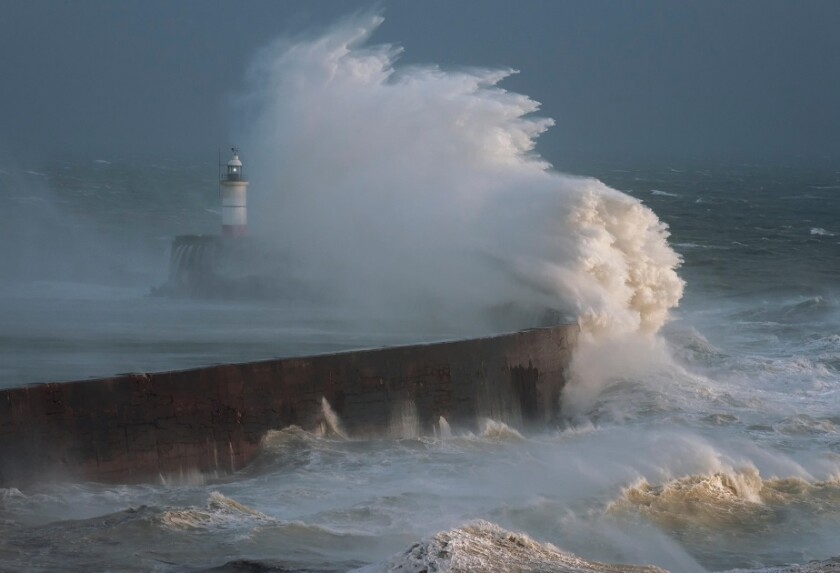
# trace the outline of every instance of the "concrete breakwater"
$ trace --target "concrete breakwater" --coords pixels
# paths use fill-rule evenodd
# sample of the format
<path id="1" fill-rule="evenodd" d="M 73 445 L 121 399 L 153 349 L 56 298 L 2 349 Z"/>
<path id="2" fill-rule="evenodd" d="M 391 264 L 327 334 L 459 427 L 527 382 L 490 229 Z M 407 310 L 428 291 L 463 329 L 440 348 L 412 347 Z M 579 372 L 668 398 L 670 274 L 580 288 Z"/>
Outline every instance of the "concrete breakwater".
<path id="1" fill-rule="evenodd" d="M 134 482 L 197 472 L 233 472 L 245 466 L 256 456 L 265 432 L 295 424 L 310 431 L 332 426 L 336 415 L 349 438 L 364 438 L 380 436 L 409 437 L 441 431 L 442 417 L 453 430 L 474 430 L 483 418 L 491 418 L 522 429 L 557 421 L 566 371 L 578 333 L 578 325 L 564 325 L 476 339 L 205 367 L 181 371 L 124 375 L 100 379 L 27 386 L 0 391 L 0 486 L 24 486 L 33 481 L 53 479 Z"/>
<path id="2" fill-rule="evenodd" d="M 174 238 L 170 251 L 169 273 L 166 283 L 152 289 L 154 295 L 206 299 L 242 299 L 246 300 L 265 299 L 290 300 L 311 299 L 317 291 L 311 284 L 303 285 L 290 276 L 289 270 L 290 261 L 270 246 L 248 237 L 231 238 L 213 235 L 182 235 Z"/>

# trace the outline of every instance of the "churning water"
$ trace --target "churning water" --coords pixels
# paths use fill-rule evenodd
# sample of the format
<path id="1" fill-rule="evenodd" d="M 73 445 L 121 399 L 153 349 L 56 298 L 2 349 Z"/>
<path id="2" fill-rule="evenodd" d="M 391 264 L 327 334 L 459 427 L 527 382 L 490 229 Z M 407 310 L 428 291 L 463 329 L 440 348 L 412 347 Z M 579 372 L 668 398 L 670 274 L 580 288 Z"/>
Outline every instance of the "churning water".
<path id="1" fill-rule="evenodd" d="M 268 48 L 252 71 L 252 89 L 243 101 L 254 122 L 248 133 L 255 232 L 283 249 L 298 282 L 322 288 L 320 303 L 191 301 L 148 297 L 148 286 L 164 282 L 169 238 L 176 233 L 216 231 L 215 166 L 118 160 L 58 163 L 41 172 L 0 165 L 0 192 L 23 216 L 1 229 L 0 384 L 8 385 L 487 333 L 482 313 L 501 307 L 527 314 L 546 305 L 578 317 L 585 332 L 564 403 L 566 426 L 529 436 L 489 419 L 478 433 L 454 427 L 438 436 L 399 435 L 364 442 L 345 435 L 336 416 L 318 435 L 283 427 L 267 435 L 262 454 L 252 465 L 232 476 L 166 475 L 155 484 L 124 486 L 61 483 L 0 489 L 0 570 L 65 571 L 440 571 L 726 571 L 737 569 L 771 571 L 840 554 L 840 201 L 840 172 L 750 165 L 577 165 L 595 180 L 559 175 L 533 154 L 533 140 L 551 122 L 532 118 L 536 103 L 497 87 L 505 72 L 394 67 L 395 49 L 365 44 L 376 18 L 345 22 L 320 38 Z M 826 562 L 810 569 L 830 571 L 838 565 Z"/>

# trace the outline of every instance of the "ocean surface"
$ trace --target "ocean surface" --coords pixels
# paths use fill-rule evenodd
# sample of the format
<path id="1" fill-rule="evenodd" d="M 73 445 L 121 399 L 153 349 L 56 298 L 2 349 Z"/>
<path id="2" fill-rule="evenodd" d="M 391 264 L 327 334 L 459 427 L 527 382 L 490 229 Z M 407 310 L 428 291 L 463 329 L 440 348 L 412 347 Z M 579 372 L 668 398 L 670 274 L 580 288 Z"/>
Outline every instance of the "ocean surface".
<path id="1" fill-rule="evenodd" d="M 133 486 L 62 482 L 0 489 L 0 571 L 350 571 L 656 571 L 647 564 L 678 573 L 743 570 L 780 571 L 788 564 L 830 560 L 840 549 L 840 170 L 747 164 L 680 164 L 646 167 L 593 164 L 569 166 L 643 201 L 670 227 L 670 245 L 681 255 L 685 294 L 658 337 L 667 361 L 611 377 L 585 407 L 570 413 L 564 426 L 526 435 L 488 418 L 479 431 L 411 439 L 358 440 L 314 435 L 297 428 L 276 428 L 256 462 L 233 476 L 161 476 L 160 482 Z M 358 324 L 358 318 L 321 304 L 304 307 L 281 301 L 203 301 L 149 296 L 150 289 L 167 280 L 169 238 L 178 233 L 214 233 L 219 222 L 214 162 L 190 164 L 129 159 L 59 161 L 36 169 L 0 165 L 0 197 L 13 216 L 0 231 L 0 387 L 51 381 L 466 336 L 480 332 L 447 324 L 419 329 L 397 320 Z M 808 570 L 833 572 L 839 565 L 825 562 Z"/>

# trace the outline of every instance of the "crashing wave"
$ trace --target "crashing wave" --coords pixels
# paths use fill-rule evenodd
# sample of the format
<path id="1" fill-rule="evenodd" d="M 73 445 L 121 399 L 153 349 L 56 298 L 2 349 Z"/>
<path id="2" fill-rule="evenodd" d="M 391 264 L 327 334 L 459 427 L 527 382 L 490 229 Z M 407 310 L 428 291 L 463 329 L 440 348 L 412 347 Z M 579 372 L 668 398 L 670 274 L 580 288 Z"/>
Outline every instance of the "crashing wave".
<path id="1" fill-rule="evenodd" d="M 438 533 L 384 564 L 371 566 L 358 570 L 359 573 L 486 573 L 503 571 L 529 573 L 668 573 L 663 569 L 652 566 L 614 565 L 590 561 L 559 549 L 548 543 L 540 543 L 523 534 L 511 532 L 489 522 L 479 520 L 458 528 Z"/>
<path id="2" fill-rule="evenodd" d="M 386 562 L 357 569 L 352 573 L 495 573 L 500 571 L 520 573 L 670 573 L 654 565 L 610 564 L 586 559 L 560 549 L 549 543 L 541 543 L 524 534 L 508 531 L 490 522 L 478 520 L 463 526 L 438 533 L 428 539 L 414 545 L 406 551 Z M 840 557 L 823 561 L 815 561 L 808 564 L 747 570 L 743 569 L 734 570 L 727 573 L 826 573 L 840 571 Z"/>
<path id="3" fill-rule="evenodd" d="M 668 531 L 707 530 L 757 531 L 766 528 L 778 519 L 778 509 L 792 505 L 809 506 L 814 513 L 840 512 L 840 480 L 810 482 L 797 477 L 763 479 L 755 468 L 747 468 L 739 471 L 687 476 L 667 482 L 663 485 L 652 485 L 644 479 L 625 489 L 619 498 L 610 504 L 608 511 L 614 514 L 640 514 Z"/>
<path id="4" fill-rule="evenodd" d="M 681 258 L 667 245 L 668 229 L 644 204 L 593 179 L 561 175 L 534 152 L 536 138 L 554 123 L 532 115 L 540 105 L 528 97 L 505 90 L 498 85 L 514 71 L 479 69 L 444 70 L 431 66 L 397 67 L 398 47 L 367 42 L 383 19 L 377 15 L 362 15 L 342 22 L 323 36 L 294 43 L 282 42 L 267 48 L 251 71 L 250 95 L 243 100 L 254 118 L 246 138 L 254 153 L 253 176 L 263 182 L 255 192 L 254 230 L 288 251 L 299 267 L 297 272 L 315 284 L 330 286 L 332 300 L 346 303 L 348 308 L 420 322 L 438 319 L 464 324 L 497 308 L 521 308 L 520 319 L 536 309 L 554 308 L 577 317 L 585 332 L 656 332 L 682 295 L 683 284 L 675 272 Z"/>
<path id="5" fill-rule="evenodd" d="M 160 522 L 167 527 L 175 529 L 192 529 L 234 526 L 243 522 L 250 522 L 268 523 L 274 520 L 260 512 L 223 495 L 219 491 L 215 491 L 210 494 L 206 508 L 169 509 L 163 512 L 159 517 Z"/>
<path id="6" fill-rule="evenodd" d="M 444 70 L 434 66 L 398 66 L 399 46 L 370 44 L 369 39 L 384 19 L 377 15 L 363 14 L 343 21 L 321 37 L 276 43 L 265 50 L 250 71 L 249 95 L 241 100 L 252 121 L 242 139 L 253 152 L 252 176 L 262 184 L 253 193 L 254 213 L 250 228 L 296 263 L 282 267 L 305 282 L 325 288 L 324 296 L 343 312 L 360 313 L 359 319 L 468 333 L 534 327 L 537 316 L 548 314 L 576 319 L 583 332 L 578 347 L 595 346 L 589 356 L 621 353 L 614 341 L 649 338 L 661 328 L 682 296 L 684 285 L 676 271 L 683 260 L 668 244 L 669 230 L 647 205 L 594 179 L 560 174 L 535 152 L 536 140 L 554 121 L 535 116 L 540 103 L 499 86 L 514 70 L 470 69 Z M 620 369 L 604 369 L 585 356 L 573 363 L 570 385 L 588 386 L 582 395 L 595 392 Z M 573 405 L 587 401 L 577 396 L 567 402 Z M 657 354 L 637 347 L 635 355 Z"/>
<path id="7" fill-rule="evenodd" d="M 517 442 L 526 440 L 520 432 L 504 423 L 488 418 L 486 418 L 480 421 L 480 436 L 485 439 L 493 441 L 500 441 Z"/>
<path id="8" fill-rule="evenodd" d="M 319 434 L 323 436 L 331 435 L 343 440 L 348 440 L 348 435 L 344 429 L 340 419 L 331 406 L 325 397 L 321 397 L 321 410 L 322 420 L 319 429 Z"/>

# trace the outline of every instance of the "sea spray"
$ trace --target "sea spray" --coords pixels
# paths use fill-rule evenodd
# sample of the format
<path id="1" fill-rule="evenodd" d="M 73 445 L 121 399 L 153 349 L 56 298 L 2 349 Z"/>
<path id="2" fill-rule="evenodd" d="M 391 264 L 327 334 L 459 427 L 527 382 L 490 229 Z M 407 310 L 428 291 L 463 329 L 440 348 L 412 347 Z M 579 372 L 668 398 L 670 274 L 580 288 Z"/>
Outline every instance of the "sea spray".
<path id="1" fill-rule="evenodd" d="M 490 418 L 485 418 L 480 421 L 479 427 L 480 435 L 482 438 L 494 441 L 509 441 L 511 442 L 524 441 L 524 437 L 521 433 L 502 422 L 497 421 Z"/>
<path id="2" fill-rule="evenodd" d="M 450 426 L 447 420 L 442 416 L 440 416 L 438 425 L 439 427 L 439 437 L 443 439 L 452 438 L 452 431 Z"/>
<path id="3" fill-rule="evenodd" d="M 393 404 L 389 420 L 389 433 L 392 438 L 397 439 L 411 439 L 419 437 L 421 433 L 420 422 L 415 403 L 411 400 L 404 400 Z"/>
<path id="4" fill-rule="evenodd" d="M 291 254 L 297 275 L 328 290 L 332 301 L 363 316 L 402 321 L 418 329 L 431 324 L 449 327 L 486 324 L 489 316 L 505 315 L 504 323 L 491 326 L 508 329 L 531 326 L 540 309 L 553 308 L 581 322 L 584 345 L 656 332 L 681 297 L 683 284 L 675 271 L 681 259 L 667 244 L 667 228 L 644 204 L 595 180 L 558 174 L 534 150 L 536 138 L 554 122 L 533 115 L 540 105 L 526 96 L 507 91 L 498 85 L 514 71 L 478 69 L 443 70 L 434 66 L 394 66 L 400 49 L 390 45 L 371 45 L 367 40 L 383 19 L 369 15 L 347 19 L 320 37 L 294 42 L 279 42 L 265 49 L 250 71 L 250 95 L 242 101 L 253 119 L 244 139 L 253 158 L 254 206 L 253 230 Z M 583 367 L 576 369 L 580 379 L 589 376 Z M 516 313 L 494 313 L 497 309 L 516 309 Z"/>
<path id="5" fill-rule="evenodd" d="M 325 434 L 328 432 L 342 439 L 348 439 L 347 433 L 345 431 L 338 416 L 334 411 L 325 397 L 322 397 L 321 404 L 321 411 L 323 418 L 323 422 L 325 425 Z"/>

